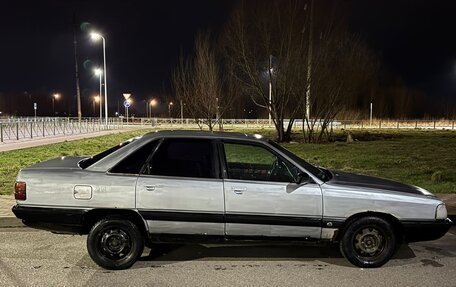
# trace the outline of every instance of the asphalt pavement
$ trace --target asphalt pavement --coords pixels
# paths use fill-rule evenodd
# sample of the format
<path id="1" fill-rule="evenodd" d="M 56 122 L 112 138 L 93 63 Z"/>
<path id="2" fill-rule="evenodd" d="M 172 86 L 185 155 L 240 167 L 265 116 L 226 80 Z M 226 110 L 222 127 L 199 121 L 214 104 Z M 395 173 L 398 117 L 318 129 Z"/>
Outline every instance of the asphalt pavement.
<path id="1" fill-rule="evenodd" d="M 394 258 L 383 267 L 374 269 L 363 269 L 352 266 L 342 257 L 337 246 L 322 247 L 308 246 L 241 246 L 199 245 L 177 246 L 155 250 L 146 249 L 141 259 L 131 269 L 119 271 L 111 271 L 100 268 L 91 260 L 86 250 L 86 236 L 58 235 L 43 231 L 37 231 L 26 228 L 5 228 L 0 231 L 0 286 L 351 286 L 456 286 L 456 237 L 454 231 L 435 241 L 416 243 L 402 246 Z"/>

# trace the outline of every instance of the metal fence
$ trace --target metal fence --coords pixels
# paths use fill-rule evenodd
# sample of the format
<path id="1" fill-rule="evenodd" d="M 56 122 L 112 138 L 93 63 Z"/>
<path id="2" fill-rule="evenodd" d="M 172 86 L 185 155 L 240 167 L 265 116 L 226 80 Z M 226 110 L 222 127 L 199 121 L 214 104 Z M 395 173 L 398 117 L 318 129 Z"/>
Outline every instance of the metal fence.
<path id="1" fill-rule="evenodd" d="M 0 142 L 15 141 L 23 139 L 29 139 L 68 135 L 89 133 L 107 130 L 120 129 L 125 127 L 119 119 L 109 119 L 108 125 L 100 124 L 99 119 L 84 119 L 80 121 L 70 118 L 42 118 L 32 119 L 22 118 L 20 119 L 4 119 L 0 120 Z"/>
<path id="2" fill-rule="evenodd" d="M 109 118 L 107 126 L 97 118 L 84 118 L 80 121 L 76 118 L 4 118 L 0 120 L 0 142 L 39 138 L 55 136 L 60 136 L 96 132 L 106 130 L 120 129 L 134 126 L 144 128 L 188 128 L 192 129 L 205 128 L 206 120 L 202 119 L 178 118 L 131 118 L 127 121 L 121 118 Z M 429 129 L 435 130 L 440 129 L 455 130 L 455 120 L 381 120 L 377 119 L 372 121 L 366 120 L 335 120 L 327 126 L 331 129 Z M 222 119 L 221 123 L 224 128 L 244 128 L 242 129 L 270 128 L 274 127 L 273 123 L 266 119 Z M 293 124 L 293 129 L 303 129 L 303 124 L 302 120 L 295 120 Z M 317 128 L 322 125 L 320 122 L 316 121 Z M 284 125 L 289 124 L 286 119 Z"/>
<path id="3" fill-rule="evenodd" d="M 368 120 L 335 120 L 329 123 L 328 128 L 333 129 L 443 129 L 454 130 L 456 121 L 454 120 L 384 120 L 377 119 L 372 121 Z M 206 124 L 207 120 L 201 119 L 196 119 L 164 118 L 154 118 L 150 119 L 144 118 L 134 118 L 129 124 L 140 124 L 145 126 L 168 127 L 174 126 L 179 127 L 197 128 Z M 221 122 L 223 127 L 244 128 L 274 128 L 274 124 L 267 119 L 222 119 Z M 303 120 L 295 120 L 293 124 L 293 129 L 303 129 Z M 321 122 L 315 120 L 316 128 L 321 127 Z M 284 124 L 288 125 L 289 120 L 285 119 Z M 304 127 L 308 126 L 304 122 Z"/>

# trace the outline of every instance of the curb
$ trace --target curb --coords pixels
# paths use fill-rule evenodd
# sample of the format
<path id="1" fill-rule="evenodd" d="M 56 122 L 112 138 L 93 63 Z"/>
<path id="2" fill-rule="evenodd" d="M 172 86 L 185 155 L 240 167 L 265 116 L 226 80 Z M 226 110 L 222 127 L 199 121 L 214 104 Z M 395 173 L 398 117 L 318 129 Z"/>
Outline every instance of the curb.
<path id="1" fill-rule="evenodd" d="M 15 217 L 0 217 L 0 228 L 12 228 L 27 227 L 21 222 L 23 221 Z"/>

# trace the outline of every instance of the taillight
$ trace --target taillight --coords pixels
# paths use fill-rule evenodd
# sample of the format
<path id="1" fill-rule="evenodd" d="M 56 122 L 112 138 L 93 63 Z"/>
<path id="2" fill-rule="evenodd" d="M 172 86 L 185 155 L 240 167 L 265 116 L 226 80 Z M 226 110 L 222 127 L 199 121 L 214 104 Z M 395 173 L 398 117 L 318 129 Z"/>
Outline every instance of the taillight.
<path id="1" fill-rule="evenodd" d="M 15 185 L 15 199 L 18 200 L 26 200 L 26 183 L 24 182 L 16 182 Z"/>

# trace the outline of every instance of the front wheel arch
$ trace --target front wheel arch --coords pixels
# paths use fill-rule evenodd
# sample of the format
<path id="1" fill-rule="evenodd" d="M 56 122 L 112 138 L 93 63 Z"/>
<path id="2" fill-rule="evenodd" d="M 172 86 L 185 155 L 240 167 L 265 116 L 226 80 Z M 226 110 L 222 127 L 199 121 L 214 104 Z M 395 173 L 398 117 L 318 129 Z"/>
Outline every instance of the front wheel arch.
<path id="1" fill-rule="evenodd" d="M 404 234 L 403 227 L 399 220 L 394 216 L 390 214 L 386 213 L 368 211 L 354 214 L 347 218 L 343 225 L 339 230 L 335 238 L 335 241 L 340 241 L 347 227 L 353 222 L 361 218 L 366 217 L 376 217 L 381 218 L 385 220 L 392 225 L 398 241 L 398 246 L 403 242 Z"/>

